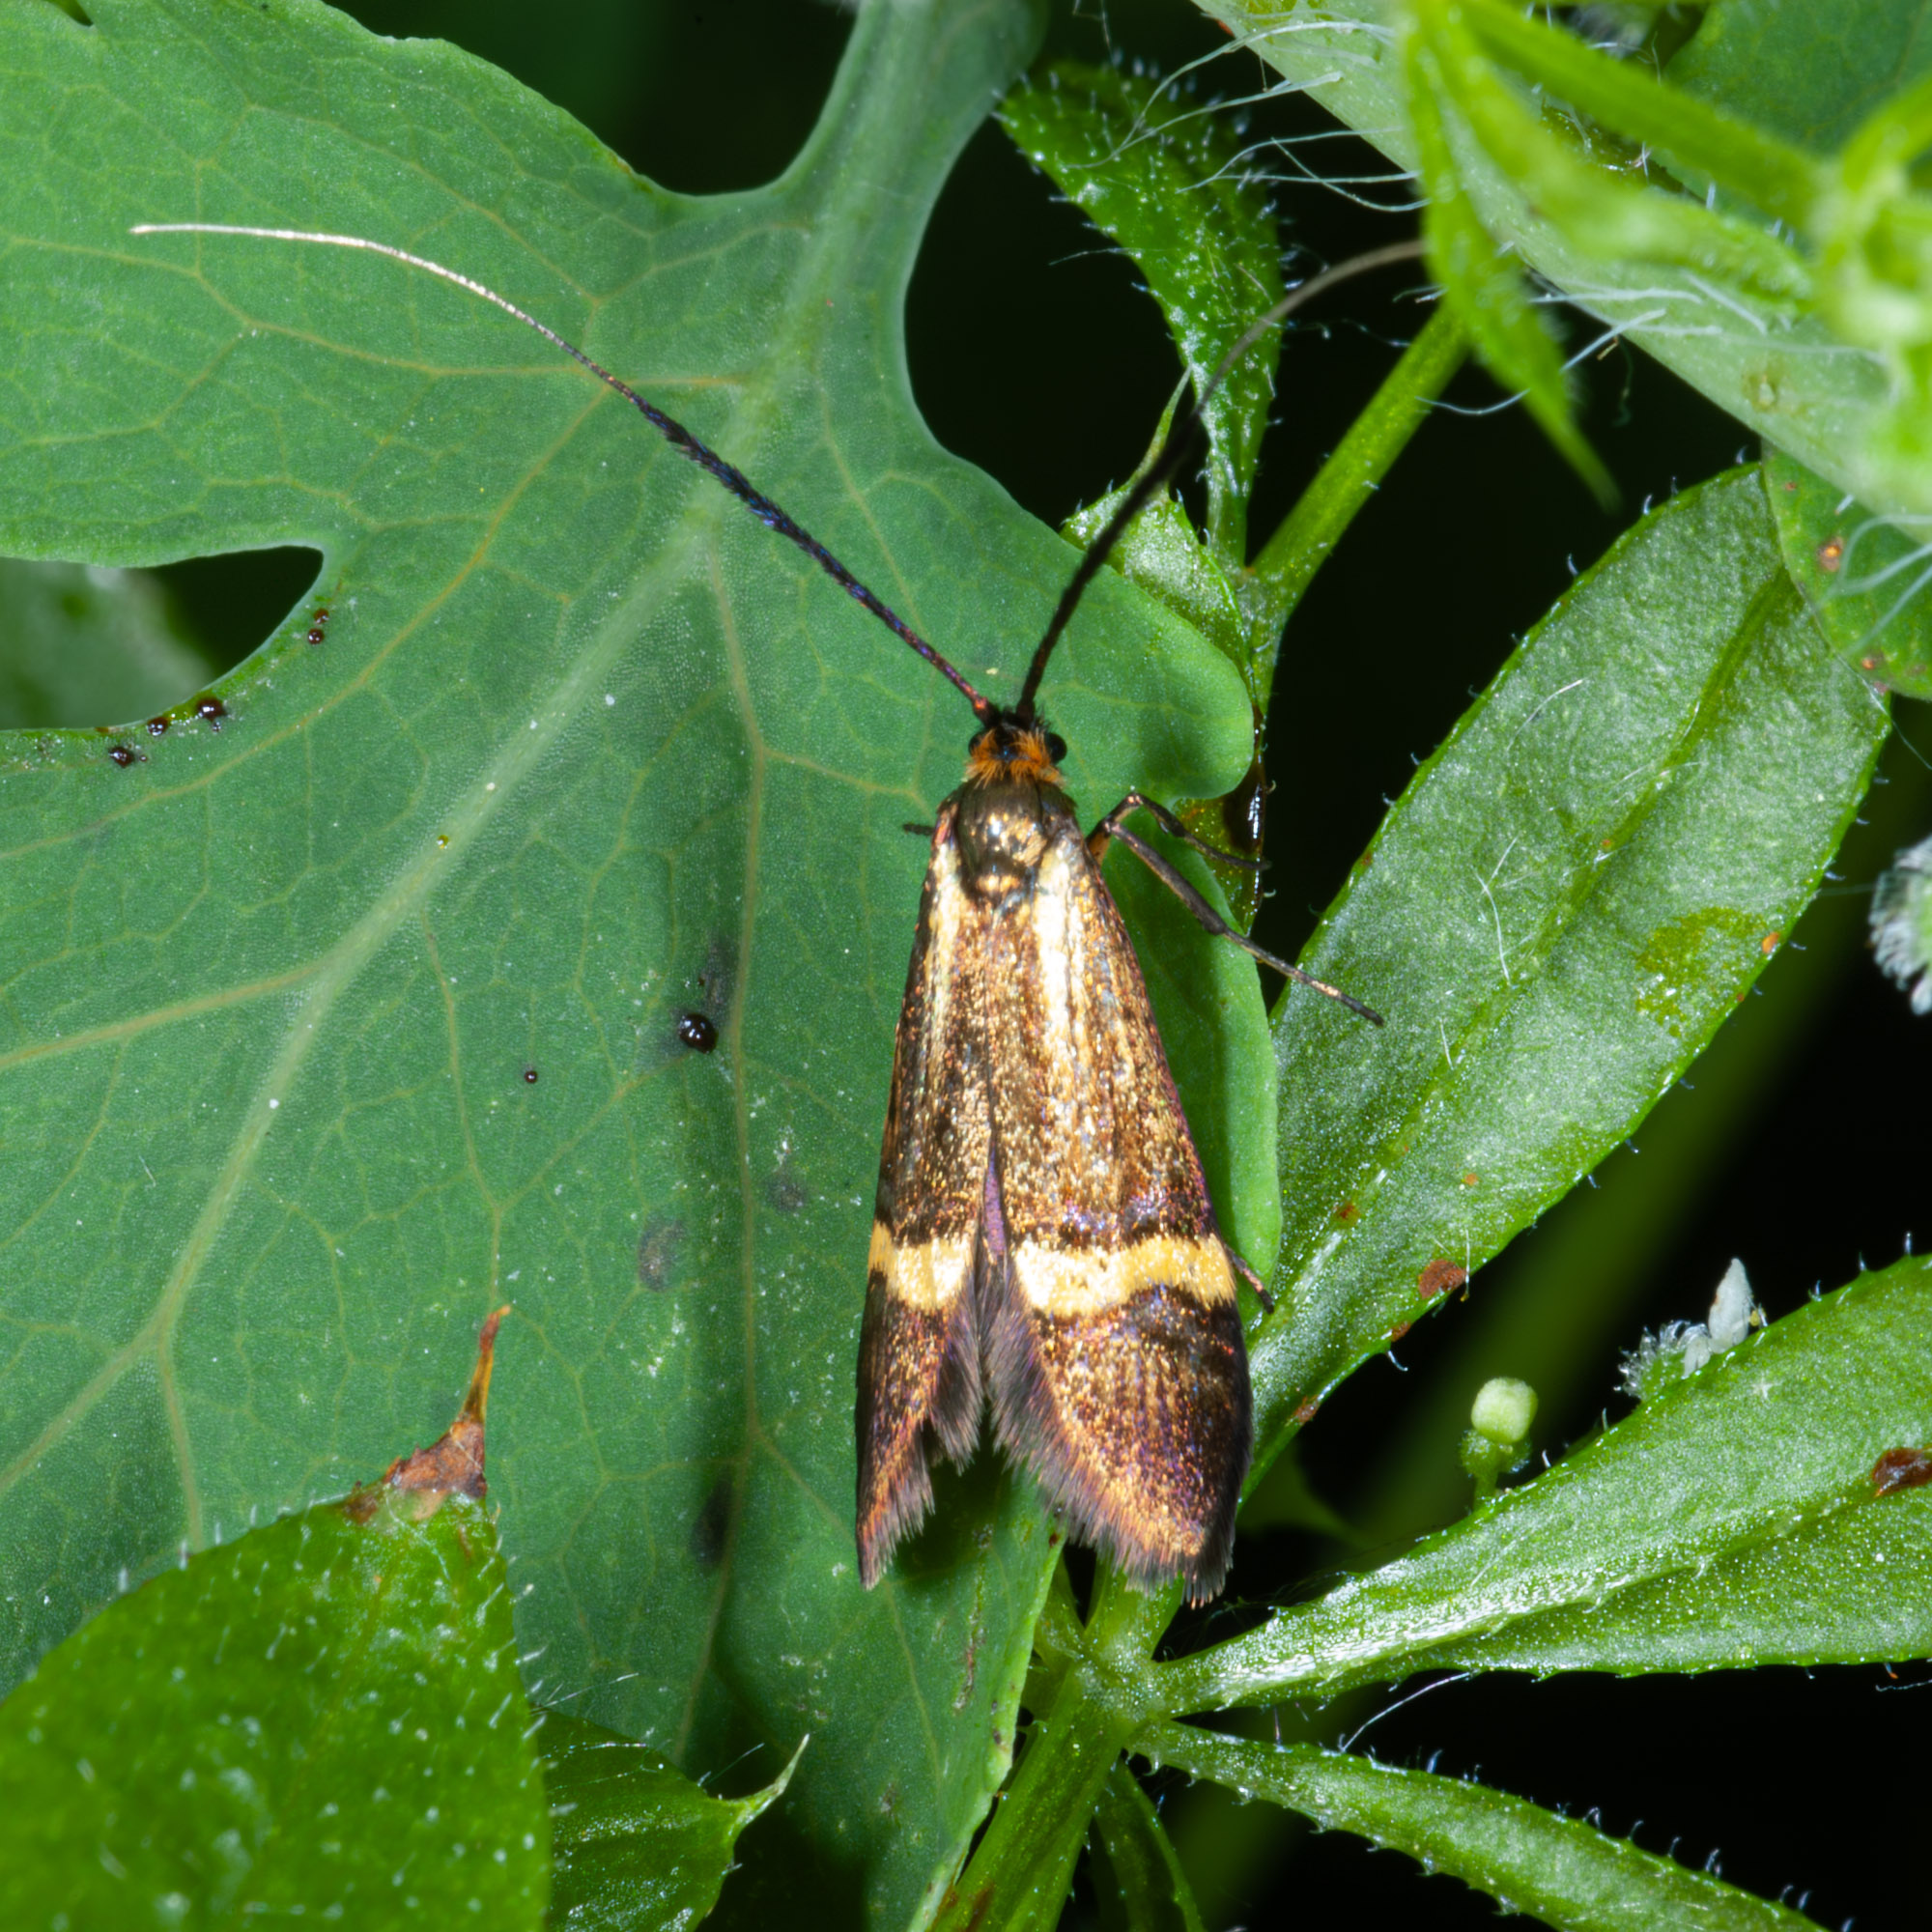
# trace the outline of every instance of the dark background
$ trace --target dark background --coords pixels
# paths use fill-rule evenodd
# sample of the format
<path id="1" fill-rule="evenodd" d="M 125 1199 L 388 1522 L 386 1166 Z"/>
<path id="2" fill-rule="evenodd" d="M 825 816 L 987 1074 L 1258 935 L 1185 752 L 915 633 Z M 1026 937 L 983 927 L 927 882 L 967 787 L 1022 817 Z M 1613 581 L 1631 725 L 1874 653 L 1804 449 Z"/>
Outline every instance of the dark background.
<path id="1" fill-rule="evenodd" d="M 1734 1254 L 1773 1316 L 1903 1251 L 1924 1182 L 1932 1021 L 1917 1021 L 1863 951 L 1868 890 L 1893 850 L 1932 830 L 1932 722 L 1903 703 L 1886 773 L 1827 890 L 1744 1010 L 1625 1150 L 1477 1278 L 1472 1294 L 1354 1377 L 1303 1437 L 1302 1466 L 1315 1491 L 1361 1529 L 1358 1562 L 1459 1513 L 1467 1498 L 1454 1452 L 1473 1388 L 1492 1373 L 1526 1375 L 1545 1398 L 1535 1441 L 1552 1453 L 1621 1403 L 1615 1356 L 1646 1325 L 1700 1317 Z M 1271 898 L 1257 936 L 1292 955 L 1395 795 L 1521 634 L 1643 504 L 1755 454 L 1738 424 L 1644 358 L 1619 348 L 1583 368 L 1585 426 L 1625 495 L 1622 515 L 1601 512 L 1518 410 L 1434 416 L 1305 599 L 1285 643 L 1269 727 Z M 1914 1829 L 1932 1672 L 1908 1667 L 1720 1673 L 1705 1679 L 1484 1679 L 1366 1699 L 1283 1733 L 1340 1737 L 1385 1709 L 1357 1747 L 1485 1780 L 1602 1822 L 1769 1896 L 1807 1891 L 1819 1922 L 1879 1932 L 1926 1922 Z M 1179 372 L 1157 312 L 1133 274 L 989 125 L 976 138 L 941 202 L 909 298 L 909 355 L 917 398 L 936 435 L 1051 525 L 1134 469 Z M 813 0 L 352 0 L 349 10 L 376 31 L 455 39 L 573 112 L 642 174 L 687 192 L 752 186 L 780 172 L 812 126 L 847 33 L 847 15 Z M 1495 1924 L 1489 1900 L 1271 1810 L 1154 1780 L 1212 1926 L 1376 1916 L 1439 1928 Z M 1399 274 L 1350 287 L 1289 339 L 1252 528 L 1266 535 L 1420 324 Z M 1381 174 L 1386 164 L 1351 140 L 1265 156 L 1288 245 L 1311 268 L 1412 232 L 1413 214 L 1380 213 L 1302 178 L 1294 153 L 1332 175 Z M 1170 71 L 1227 43 L 1179 0 L 1091 1 L 1083 18 L 1062 10 L 1048 50 L 1100 60 L 1116 49 Z M 307 581 L 301 561 L 286 597 L 272 567 L 183 566 L 176 588 L 235 657 L 257 644 Z M 1338 1545 L 1281 1527 L 1244 1539 L 1229 1601 L 1275 1596 L 1343 1558 Z M 1291 142 L 1329 125 L 1305 101 L 1256 103 L 1252 135 Z M 1243 98 L 1263 84 L 1258 64 L 1229 53 L 1202 75 L 1203 92 Z M 1465 371 L 1449 400 L 1472 412 L 1498 400 L 1487 379 Z M 1406 196 L 1391 184 L 1358 191 L 1393 209 Z"/>

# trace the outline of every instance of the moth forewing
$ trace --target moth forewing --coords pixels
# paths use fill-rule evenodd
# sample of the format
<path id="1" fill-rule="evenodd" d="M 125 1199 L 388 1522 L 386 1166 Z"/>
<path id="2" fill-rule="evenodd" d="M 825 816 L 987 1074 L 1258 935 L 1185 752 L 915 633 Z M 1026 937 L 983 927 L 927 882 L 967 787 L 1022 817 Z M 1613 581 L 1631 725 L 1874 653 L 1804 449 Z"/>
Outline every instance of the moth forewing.
<path id="1" fill-rule="evenodd" d="M 957 804 L 950 798 L 938 812 L 898 1024 L 870 1243 L 858 1373 L 858 1540 L 862 1578 L 869 1588 L 882 1574 L 895 1542 L 923 1519 L 932 1499 L 926 1461 L 933 1442 L 963 1463 L 979 1436 L 982 1403 L 980 1334 L 972 1289 L 990 1170 L 990 1107 L 982 1065 L 986 910 L 965 890 L 955 831 Z"/>

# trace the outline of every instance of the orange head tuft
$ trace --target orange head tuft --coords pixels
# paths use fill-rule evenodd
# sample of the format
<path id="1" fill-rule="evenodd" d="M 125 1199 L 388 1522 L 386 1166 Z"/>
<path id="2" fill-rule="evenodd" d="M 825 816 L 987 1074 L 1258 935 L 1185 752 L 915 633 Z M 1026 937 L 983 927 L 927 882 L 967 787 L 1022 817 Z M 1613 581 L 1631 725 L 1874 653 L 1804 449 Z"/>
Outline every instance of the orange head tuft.
<path id="1" fill-rule="evenodd" d="M 977 783 L 1024 781 L 1054 786 L 1062 782 L 1057 761 L 1065 755 L 1065 744 L 1038 719 L 1023 722 L 1002 716 L 971 740 L 966 770 L 966 781 Z"/>

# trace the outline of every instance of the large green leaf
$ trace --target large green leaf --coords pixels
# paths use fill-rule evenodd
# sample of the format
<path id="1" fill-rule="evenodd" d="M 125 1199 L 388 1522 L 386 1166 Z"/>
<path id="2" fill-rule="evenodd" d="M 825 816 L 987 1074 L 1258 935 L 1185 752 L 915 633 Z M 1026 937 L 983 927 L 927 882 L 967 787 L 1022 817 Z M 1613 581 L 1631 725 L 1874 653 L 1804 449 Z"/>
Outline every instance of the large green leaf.
<path id="1" fill-rule="evenodd" d="M 1375 1034 L 1293 989 L 1277 1010 L 1285 1235 L 1276 1313 L 1253 1353 L 1263 1461 L 1333 1383 L 1499 1249 L 1629 1134 L 1741 1000 L 1810 898 L 1861 799 L 1887 724 L 1883 709 L 1831 654 L 1785 573 L 1759 472 L 1739 470 L 1675 498 L 1630 531 L 1555 607 L 1409 784 L 1301 961 L 1388 1014 Z"/>
<path id="2" fill-rule="evenodd" d="M 952 1869 L 1008 1761 L 1026 1635 L 1049 1560 L 1032 1492 L 982 1462 L 874 1595 L 858 1588 L 851 1541 L 853 1373 L 873 1163 L 923 852 L 901 830 L 955 782 L 971 717 L 948 688 L 588 379 L 494 311 L 380 258 L 213 238 L 130 239 L 130 223 L 199 218 L 364 234 L 447 261 L 531 308 L 692 421 L 997 695 L 1011 694 L 1072 554 L 927 437 L 906 392 L 898 307 L 924 218 L 951 160 L 1037 32 L 1030 0 L 863 11 L 820 130 L 772 189 L 696 202 L 642 183 L 559 113 L 448 46 L 378 41 L 309 0 L 99 0 L 85 28 L 46 6 L 2 12 L 0 551 L 126 564 L 269 543 L 314 545 L 332 615 L 323 645 L 287 631 L 222 688 L 228 721 L 179 727 L 123 771 L 87 736 L 16 745 L 1 777 L 0 1235 L 8 1355 L 0 1375 L 0 1547 L 10 1578 L 7 1669 L 14 1676 L 113 1587 L 258 1512 L 304 1502 L 433 1421 L 481 1309 L 513 1297 L 532 1362 L 495 1446 L 523 1640 L 553 1693 L 696 1769 L 814 1739 L 789 1793 L 746 1845 L 787 1887 L 902 1921 Z M 1046 689 L 1090 811 L 1129 787 L 1213 796 L 1247 765 L 1251 711 L 1226 660 L 1121 582 L 1098 584 Z M 1184 1062 L 1176 1066 L 1236 1240 L 1265 1173 Z M 1205 940 L 1172 918 L 1152 945 L 1234 1040 L 1262 1038 L 1253 976 L 1222 995 Z M 716 1021 L 715 1054 L 679 1043 L 685 1009 Z"/>
<path id="3" fill-rule="evenodd" d="M 490 1515 L 463 1494 L 446 1498 L 423 1520 L 423 1494 L 380 1491 L 316 1506 L 194 1557 L 109 1607 L 55 1651 L 0 1709 L 0 1908 L 13 1927 L 231 1925 L 303 1915 L 366 1928 L 463 1922 L 537 1932 L 550 1889 L 546 1798 L 517 1664 L 508 1582 Z"/>
<path id="4" fill-rule="evenodd" d="M 1169 1711 L 1204 1710 L 1404 1677 L 1418 1668 L 1607 1669 L 1630 1672 L 1932 1657 L 1932 1601 L 1922 1585 L 1932 1487 L 1889 1488 L 1873 1474 L 1889 1451 L 1919 1449 L 1932 1438 L 1932 1259 L 1903 1261 L 1809 1304 L 1672 1385 L 1536 1480 L 1495 1499 L 1403 1556 L 1249 1634 L 1155 1672 L 1155 1694 Z"/>

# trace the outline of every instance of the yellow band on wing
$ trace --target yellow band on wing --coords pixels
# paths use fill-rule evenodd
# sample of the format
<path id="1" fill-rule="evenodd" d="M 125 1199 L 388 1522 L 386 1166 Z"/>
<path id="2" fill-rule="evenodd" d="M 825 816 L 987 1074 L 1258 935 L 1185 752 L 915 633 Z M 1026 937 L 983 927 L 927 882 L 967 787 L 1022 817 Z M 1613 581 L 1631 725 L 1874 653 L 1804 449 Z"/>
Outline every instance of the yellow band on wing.
<path id="1" fill-rule="evenodd" d="M 875 1220 L 868 1249 L 868 1276 L 881 1278 L 885 1294 L 904 1305 L 924 1312 L 941 1312 L 952 1307 L 968 1284 L 974 1244 L 972 1236 L 938 1236 L 920 1243 L 896 1244 L 887 1224 Z"/>
<path id="2" fill-rule="evenodd" d="M 1235 1279 L 1220 1239 L 1179 1236 L 1151 1236 L 1118 1250 L 1070 1250 L 1030 1240 L 1017 1243 L 1012 1250 L 1015 1278 L 1023 1300 L 1032 1308 L 1064 1320 L 1090 1317 L 1118 1307 L 1135 1296 L 1161 1288 L 1180 1292 L 1206 1306 L 1236 1298 Z"/>

